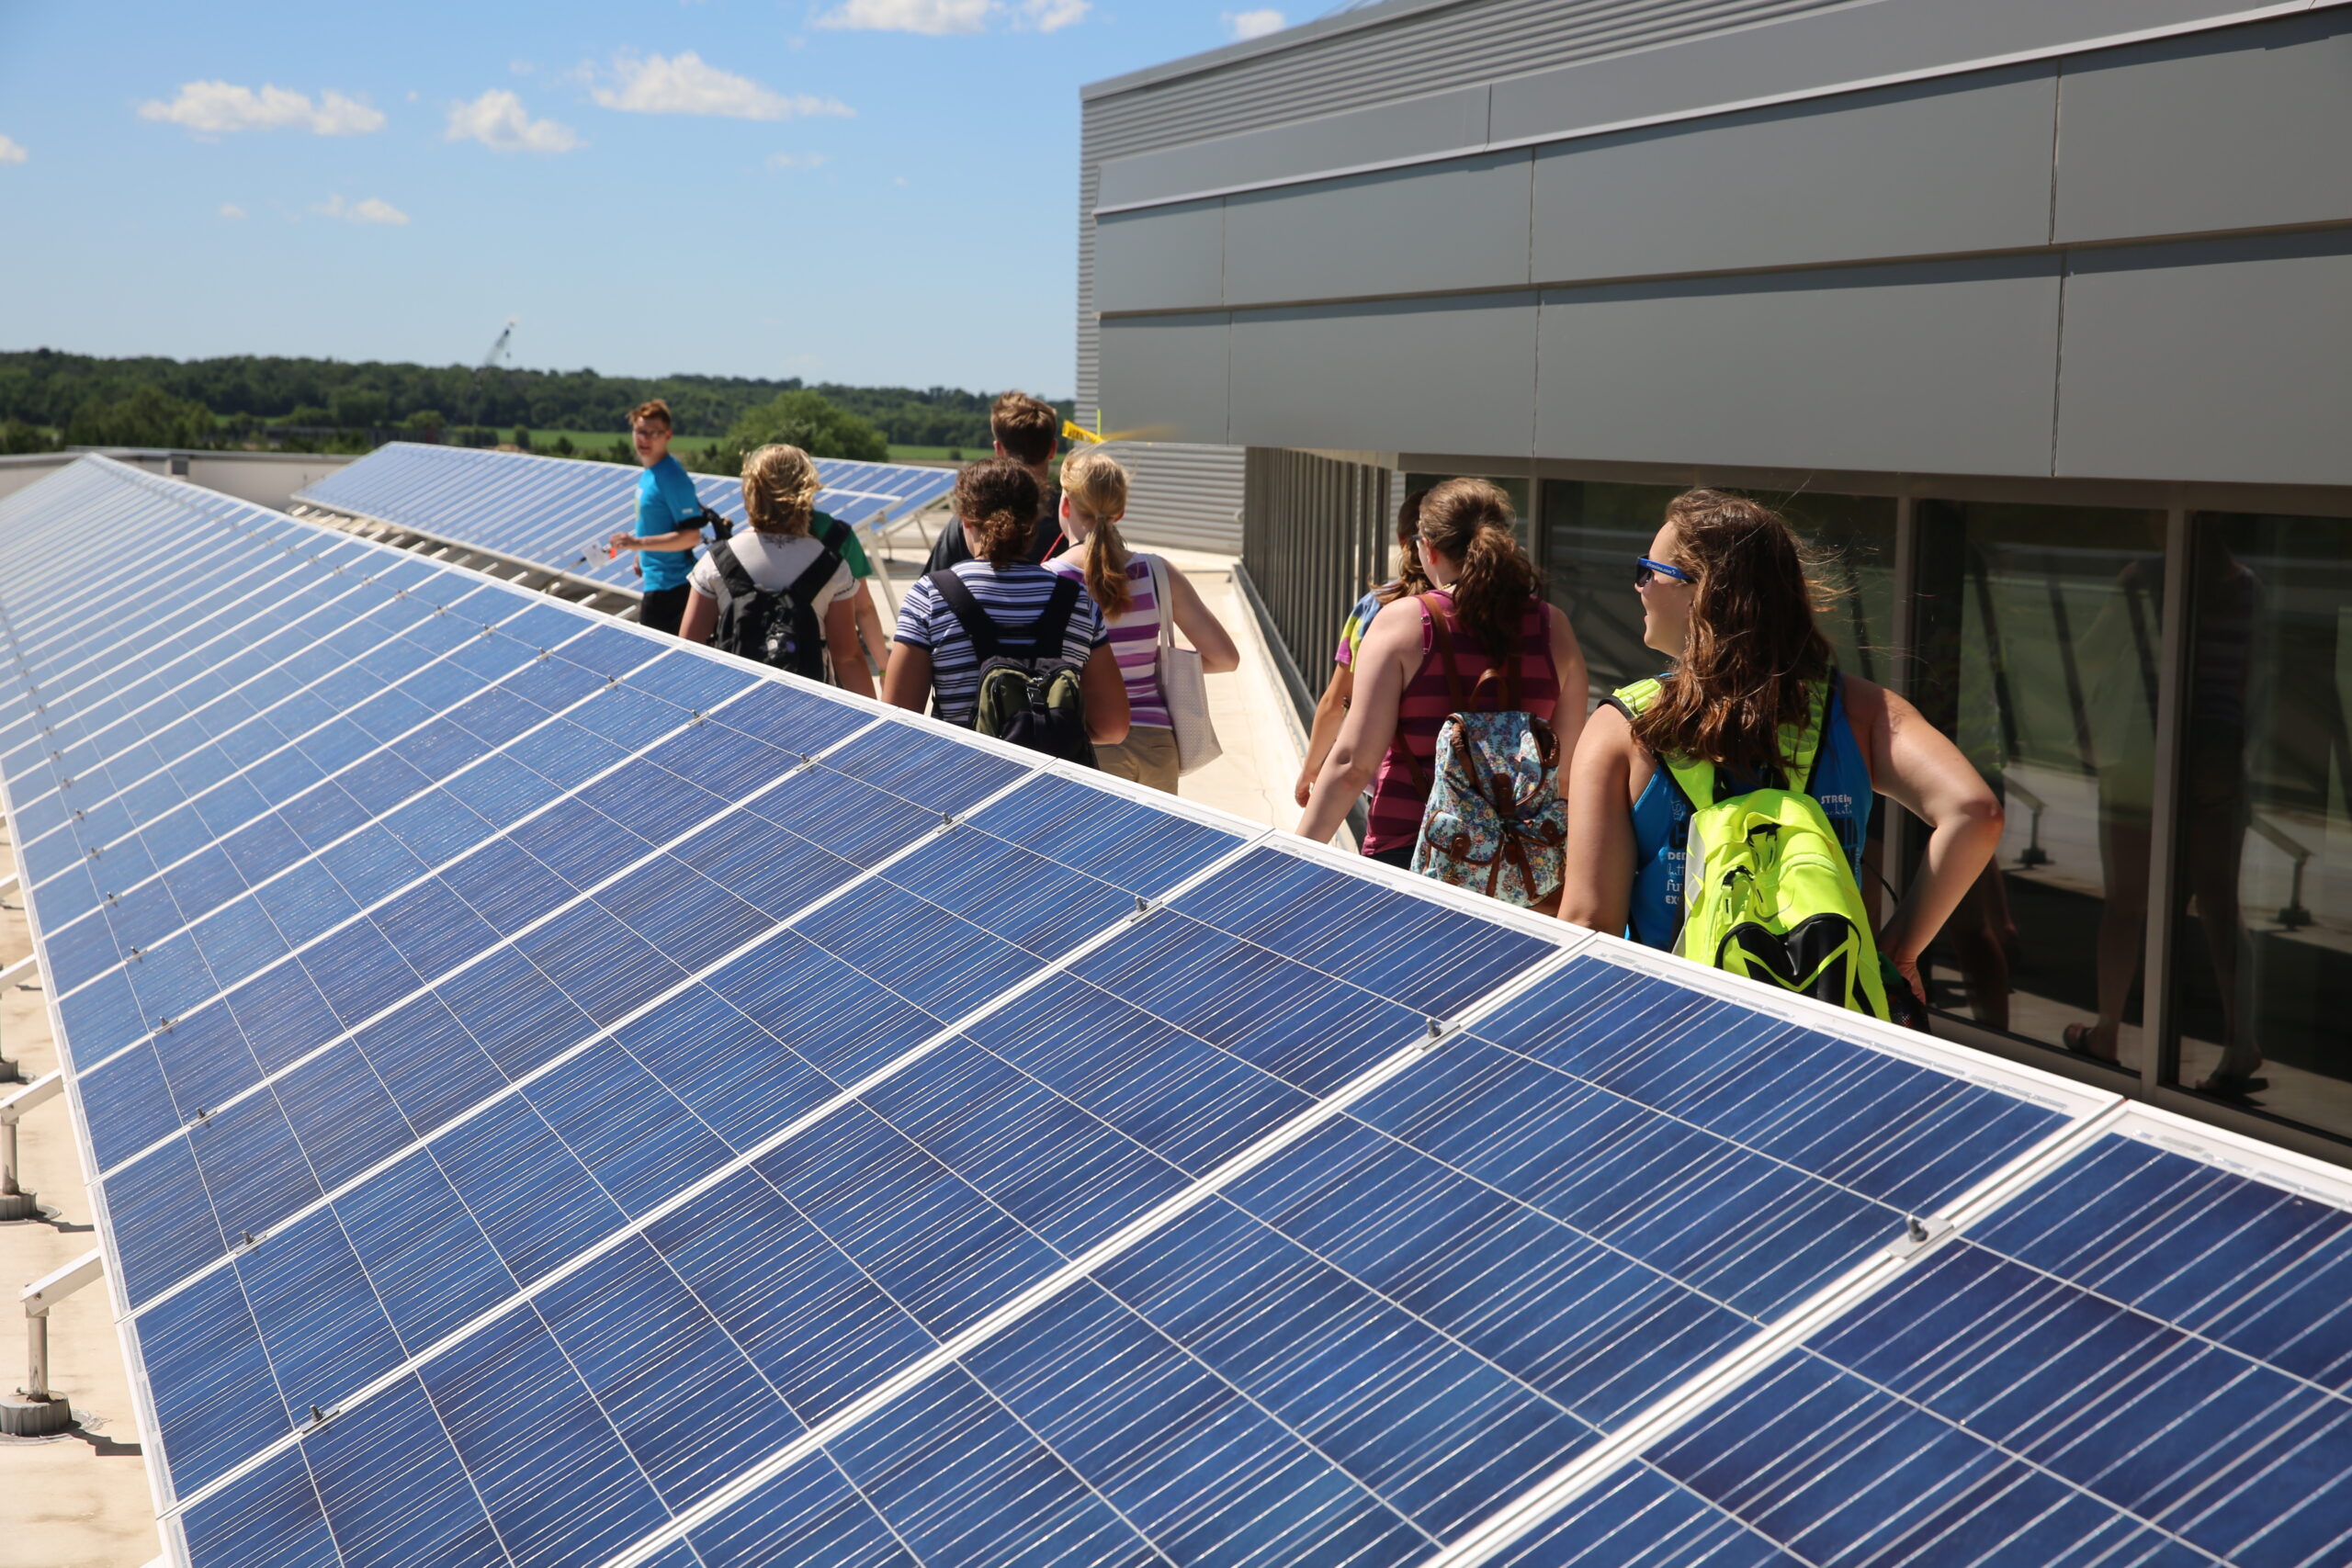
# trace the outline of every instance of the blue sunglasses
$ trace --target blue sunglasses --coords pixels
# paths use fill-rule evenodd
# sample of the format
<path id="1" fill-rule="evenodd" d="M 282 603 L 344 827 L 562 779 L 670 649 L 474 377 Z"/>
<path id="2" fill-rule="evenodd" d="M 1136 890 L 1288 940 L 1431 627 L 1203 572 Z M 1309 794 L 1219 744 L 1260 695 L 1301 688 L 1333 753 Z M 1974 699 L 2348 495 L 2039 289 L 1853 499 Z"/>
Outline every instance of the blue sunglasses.
<path id="1" fill-rule="evenodd" d="M 1653 576 L 1662 576 L 1680 582 L 1689 583 L 1694 581 L 1689 574 L 1672 566 L 1645 558 L 1637 558 L 1637 568 L 1634 583 L 1637 589 L 1647 584 Z"/>

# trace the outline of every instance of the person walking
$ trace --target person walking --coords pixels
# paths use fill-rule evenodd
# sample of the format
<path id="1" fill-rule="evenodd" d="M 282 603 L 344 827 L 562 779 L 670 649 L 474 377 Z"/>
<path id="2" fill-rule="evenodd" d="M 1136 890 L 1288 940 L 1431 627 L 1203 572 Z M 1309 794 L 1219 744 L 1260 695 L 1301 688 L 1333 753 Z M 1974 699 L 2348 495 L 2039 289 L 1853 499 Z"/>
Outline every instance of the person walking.
<path id="1" fill-rule="evenodd" d="M 1199 653 L 1204 674 L 1225 673 L 1239 668 L 1239 649 L 1179 569 L 1163 558 L 1130 550 L 1118 530 L 1126 507 L 1128 475 L 1107 453 L 1089 449 L 1064 460 L 1058 514 L 1060 534 L 1071 546 L 1046 563 L 1048 571 L 1079 581 L 1102 616 L 1126 692 L 1131 725 L 1125 741 L 1096 745 L 1096 765 L 1106 773 L 1173 794 L 1178 790 L 1179 756 L 1170 712 L 1159 684 L 1158 652 L 1165 615 Z M 1165 583 L 1168 603 L 1163 608 L 1157 589 Z"/>
<path id="2" fill-rule="evenodd" d="M 1357 601 L 1343 623 L 1333 658 L 1333 669 L 1312 718 L 1306 753 L 1294 792 L 1295 804 L 1303 809 L 1309 805 L 1313 784 L 1338 735 L 1353 696 L 1355 661 L 1368 630 L 1381 608 L 1401 598 L 1415 597 L 1432 589 L 1415 547 L 1420 508 L 1428 491 L 1424 489 L 1407 495 L 1396 515 L 1397 566 L 1395 576 L 1372 587 Z"/>
<path id="3" fill-rule="evenodd" d="M 1100 613 L 1081 591 L 1073 593 L 1059 650 L 1034 649 L 1035 635 L 1065 580 L 1027 559 L 1039 502 L 1036 479 L 1024 464 L 1001 458 L 967 466 L 958 475 L 951 503 L 969 555 L 948 570 L 963 586 L 1001 641 L 1033 649 L 1033 658 L 1058 658 L 1080 668 L 1087 736 L 1097 747 L 1124 742 L 1130 728 L 1126 692 Z M 928 575 L 910 585 L 902 600 L 881 697 L 893 705 L 920 713 L 928 703 L 938 718 L 970 728 L 979 694 L 982 657 L 952 605 Z"/>
<path id="4" fill-rule="evenodd" d="M 1831 645 L 1815 622 L 1815 592 L 1796 535 L 1776 512 L 1743 497 L 1700 489 L 1675 498 L 1645 556 L 1634 564 L 1646 646 L 1671 661 L 1657 694 L 1634 716 L 1614 699 L 1596 712 L 1574 754 L 1568 784 L 1569 832 L 1562 919 L 1670 951 L 1681 928 L 1684 845 L 1693 809 L 1660 758 L 1702 760 L 1724 776 L 1717 796 L 1784 776 L 1783 734 L 1805 730 L 1818 706 L 1823 720 L 1809 779 L 1791 782 L 1817 799 L 1859 881 L 1874 793 L 1886 795 L 1928 824 L 1931 832 L 1918 874 L 1878 939 L 1879 949 L 1923 1002 L 1918 957 L 1986 864 L 2001 834 L 2001 806 L 1974 767 L 1903 697 L 1836 668 Z"/>
<path id="5" fill-rule="evenodd" d="M 1059 550 L 1062 543 L 1058 524 L 1058 492 L 1052 481 L 1051 464 L 1057 450 L 1061 421 L 1058 412 L 1050 403 L 1021 391 L 1007 391 L 996 400 L 989 417 L 995 457 L 1022 465 L 1035 480 L 1039 495 L 1038 508 L 1021 552 L 1022 558 L 1032 564 L 1041 563 Z M 925 572 L 945 570 L 972 558 L 963 530 L 952 525 L 940 530 L 926 562 Z"/>
<path id="6" fill-rule="evenodd" d="M 801 448 L 772 444 L 749 454 L 742 468 L 742 491 L 750 528 L 715 544 L 690 572 L 688 599 L 678 635 L 685 641 L 707 644 L 724 623 L 722 607 L 761 594 L 788 596 L 814 626 L 820 627 L 836 685 L 870 698 L 875 690 L 858 636 L 854 596 L 863 592 L 846 558 L 812 534 L 815 498 L 821 488 L 814 463 Z M 748 657 L 763 657 L 758 649 L 740 647 L 728 649 Z"/>
<path id="7" fill-rule="evenodd" d="M 677 633 L 685 609 L 695 548 L 702 542 L 701 501 L 690 477 L 670 451 L 674 423 L 666 401 L 658 399 L 639 405 L 629 413 L 632 446 L 644 470 L 639 479 L 634 532 L 611 535 L 607 547 L 613 551 L 636 550 L 642 581 L 639 624 L 659 632 Z"/>
<path id="8" fill-rule="evenodd" d="M 1563 757 L 1577 744 L 1585 712 L 1586 663 L 1567 617 L 1541 596 L 1539 575 L 1516 541 L 1510 502 L 1498 488 L 1482 479 L 1456 479 L 1431 488 L 1419 507 L 1414 548 L 1433 589 L 1408 601 L 1398 599 L 1377 615 L 1353 660 L 1353 700 L 1310 794 L 1297 831 L 1315 842 L 1327 842 L 1367 783 L 1373 793 L 1362 852 L 1391 865 L 1410 865 L 1433 781 L 1438 736 L 1449 714 L 1457 711 L 1454 691 L 1480 693 L 1486 682 L 1515 692 L 1514 707 L 1553 726 Z M 1442 636 L 1452 659 L 1438 656 Z"/>

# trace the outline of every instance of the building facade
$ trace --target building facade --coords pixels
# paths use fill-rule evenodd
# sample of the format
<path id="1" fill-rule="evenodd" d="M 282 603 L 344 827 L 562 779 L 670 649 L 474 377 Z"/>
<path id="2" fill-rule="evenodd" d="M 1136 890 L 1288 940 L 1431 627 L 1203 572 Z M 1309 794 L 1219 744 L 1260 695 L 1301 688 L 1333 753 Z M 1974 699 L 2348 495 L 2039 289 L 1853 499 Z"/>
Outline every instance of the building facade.
<path id="1" fill-rule="evenodd" d="M 1958 740 L 2008 807 L 2001 852 L 1930 957 L 1938 1032 L 2342 1160 L 2352 1145 L 2352 6 L 2179 0 L 1392 0 L 1088 89 L 1081 216 L 1080 403 L 1164 442 L 1237 456 L 1248 573 L 1305 697 L 1321 686 L 1340 611 L 1383 562 L 1389 515 L 1405 488 L 1456 473 L 1502 481 L 1603 688 L 1653 671 L 1629 581 L 1668 497 L 1697 482 L 1741 490 L 1783 506 L 1826 550 L 1845 667 L 1900 689 Z M 1899 888 L 1920 836 L 1882 802 L 1878 869 Z M 2196 1087 L 2259 1050 L 2265 1066 L 2224 1095 Z M 2065 1048 L 2086 1041 L 2120 1049 L 2120 1076 Z"/>

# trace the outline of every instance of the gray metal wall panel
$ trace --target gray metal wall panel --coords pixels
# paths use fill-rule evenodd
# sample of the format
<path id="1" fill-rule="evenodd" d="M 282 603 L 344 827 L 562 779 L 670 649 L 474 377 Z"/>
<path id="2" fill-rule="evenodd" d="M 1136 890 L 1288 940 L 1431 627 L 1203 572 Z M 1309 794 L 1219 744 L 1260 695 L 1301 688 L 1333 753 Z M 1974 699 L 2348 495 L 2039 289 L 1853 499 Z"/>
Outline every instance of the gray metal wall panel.
<path id="1" fill-rule="evenodd" d="M 1476 86 L 1386 103 L 1342 114 L 1292 123 L 1103 163 L 1097 202 L 1102 207 L 1157 200 L 1266 180 L 1287 179 L 1340 168 L 1481 147 L 1487 134 L 1487 88 Z"/>
<path id="2" fill-rule="evenodd" d="M 2060 292 L 2058 258 L 2038 256 L 1909 265 L 1682 283 L 1643 283 L 1544 292 L 1536 448 L 1544 457 L 1627 461 L 2030 475 L 2048 473 Z"/>
<path id="3" fill-rule="evenodd" d="M 2066 63 L 2057 188 L 2056 231 L 2061 241 L 2104 240 L 2352 219 L 2352 7 L 2102 52 Z"/>
<path id="4" fill-rule="evenodd" d="M 1100 220 L 1094 236 L 1097 276 L 1095 308 L 1101 311 L 1144 310 L 1215 307 L 1222 302 L 1225 206 L 1221 198 L 1205 202 L 1166 207 Z"/>
<path id="5" fill-rule="evenodd" d="M 1414 96 L 1483 85 L 1504 73 L 1637 49 L 1848 4 L 1848 0 L 1476 0 L 1411 11 L 1379 6 L 1320 35 L 1311 27 L 1247 56 L 1204 61 L 1202 69 L 1176 72 L 1159 68 L 1132 86 L 1090 96 L 1082 104 L 1079 205 L 1078 394 L 1084 415 L 1096 404 L 1099 371 L 1097 308 L 1092 299 L 1094 215 L 1102 162 L 1278 123 L 1340 113 Z"/>
<path id="6" fill-rule="evenodd" d="M 1151 438 L 1169 442 L 1222 444 L 1228 442 L 1227 364 L 1228 318 L 1222 312 L 1191 315 L 1114 318 L 1102 322 L 1100 394 L 1108 422 L 1120 429 L 1148 421 Z"/>
<path id="7" fill-rule="evenodd" d="M 1531 154 L 1512 152 L 1227 199 L 1225 302 L 1237 305 L 1525 286 L 1528 280 Z"/>
<path id="8" fill-rule="evenodd" d="M 1317 448 L 1439 450 L 1499 456 L 1524 456 L 1529 448 L 1531 400 L 1534 393 L 1536 307 L 1532 292 L 1462 299 L 1234 312 L 1230 440 L 1237 445 Z"/>
<path id="9" fill-rule="evenodd" d="M 2058 405 L 2058 471 L 2067 475 L 2329 485 L 2352 484 L 2352 231 L 2152 246 L 2077 254 L 2067 280 L 2062 385 Z"/>
<path id="10" fill-rule="evenodd" d="M 1497 141 L 1565 135 L 1659 115 L 1679 114 L 2067 46 L 2243 11 L 2242 0 L 1887 0 L 1870 2 L 1706 38 L 1644 53 L 1582 62 L 1495 83 L 1490 131 Z"/>
<path id="11" fill-rule="evenodd" d="M 1726 117 L 1693 125 L 1618 134 L 1543 150 L 1535 161 L 1533 231 L 1534 280 L 1544 282 L 1828 263 L 2040 245 L 2048 239 L 2052 135 L 2056 99 L 2056 66 L 2039 62 L 1940 83 L 1919 84 Z"/>

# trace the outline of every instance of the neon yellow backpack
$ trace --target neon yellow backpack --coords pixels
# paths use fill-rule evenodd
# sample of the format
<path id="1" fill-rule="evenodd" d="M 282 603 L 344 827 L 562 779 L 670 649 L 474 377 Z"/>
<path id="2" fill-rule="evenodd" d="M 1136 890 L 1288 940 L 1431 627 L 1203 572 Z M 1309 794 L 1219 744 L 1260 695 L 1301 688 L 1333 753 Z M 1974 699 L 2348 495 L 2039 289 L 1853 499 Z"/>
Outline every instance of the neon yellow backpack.
<path id="1" fill-rule="evenodd" d="M 1718 798 L 1715 766 L 1705 761 L 1667 757 L 1668 773 L 1692 807 L 1682 878 L 1683 921 L 1675 950 L 1693 961 L 1886 1021 L 1892 1017 L 1868 911 L 1838 836 L 1818 801 L 1803 788 L 1762 788 Z M 1784 726 L 1781 750 L 1793 761 L 1792 779 L 1810 781 L 1823 735 L 1829 689 L 1826 681 L 1813 690 L 1810 718 L 1801 731 Z M 1662 683 L 1655 677 L 1618 689 L 1612 696 L 1628 716 L 1638 715 L 1657 699 Z"/>

